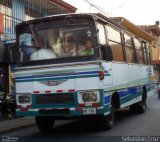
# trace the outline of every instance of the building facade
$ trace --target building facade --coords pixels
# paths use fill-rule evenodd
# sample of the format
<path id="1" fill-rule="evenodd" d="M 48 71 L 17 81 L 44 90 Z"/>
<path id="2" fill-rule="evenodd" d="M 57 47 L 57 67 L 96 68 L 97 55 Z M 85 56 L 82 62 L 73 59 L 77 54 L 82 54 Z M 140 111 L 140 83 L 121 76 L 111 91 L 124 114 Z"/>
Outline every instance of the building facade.
<path id="1" fill-rule="evenodd" d="M 155 39 L 156 40 L 152 42 L 152 47 L 151 45 L 152 49 L 152 62 L 154 66 L 156 73 L 157 80 L 160 82 L 160 21 L 156 21 L 154 25 L 148 25 L 138 26 L 140 27 L 148 33 L 152 35 Z"/>

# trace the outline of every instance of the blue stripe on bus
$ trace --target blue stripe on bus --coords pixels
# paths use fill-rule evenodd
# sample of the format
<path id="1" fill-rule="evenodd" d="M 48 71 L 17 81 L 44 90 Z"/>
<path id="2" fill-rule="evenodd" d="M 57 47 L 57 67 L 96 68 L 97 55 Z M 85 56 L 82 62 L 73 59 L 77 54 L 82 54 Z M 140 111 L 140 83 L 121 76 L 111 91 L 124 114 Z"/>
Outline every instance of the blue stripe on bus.
<path id="1" fill-rule="evenodd" d="M 77 72 L 73 73 L 75 72 L 67 73 L 53 74 L 39 75 L 23 76 L 24 77 L 15 77 L 18 79 L 33 78 L 34 76 L 34 78 L 45 77 L 60 76 L 73 75 L 78 75 L 91 74 L 95 74 L 100 72 L 98 71 L 92 71 L 88 72 Z M 110 75 L 107 70 L 106 72 L 105 70 L 105 75 Z"/>
<path id="2" fill-rule="evenodd" d="M 105 105 L 110 103 L 111 95 L 109 96 L 105 96 L 104 99 L 104 103 Z"/>
<path id="3" fill-rule="evenodd" d="M 75 75 L 88 74 L 94 74 L 99 72 L 97 71 L 93 71 L 91 72 L 79 72 L 75 73 L 73 72 L 69 73 L 65 73 L 53 74 L 39 75 L 34 75 L 21 77 L 17 77 L 17 79 L 21 79 L 34 78 L 32 77 L 36 78 L 45 77 L 60 76 L 58 77 L 62 76 L 71 75 L 71 76 Z"/>
<path id="4" fill-rule="evenodd" d="M 118 92 L 120 100 L 120 102 L 121 104 L 126 103 L 126 102 L 138 97 L 142 95 L 143 89 L 143 87 L 141 86 L 136 86 L 138 87 L 125 88 L 127 89 L 119 90 Z M 108 104 L 110 104 L 111 96 L 113 94 L 108 95 L 110 96 L 104 96 L 104 101 L 105 105 Z M 149 90 L 150 87 L 146 87 L 149 88 L 146 90 Z"/>
<path id="5" fill-rule="evenodd" d="M 62 80 L 71 79 L 82 78 L 86 78 L 97 77 L 97 75 L 86 75 L 82 76 L 75 76 L 61 77 L 57 77 L 51 78 L 53 77 L 49 78 L 41 78 L 33 79 L 35 78 L 30 79 L 20 80 L 16 80 L 16 82 L 27 82 L 40 81 L 48 81 L 53 80 L 51 81 L 56 80 Z"/>
<path id="6" fill-rule="evenodd" d="M 38 80 L 36 81 L 44 80 L 59 79 L 66 79 L 81 78 L 86 78 L 87 76 L 90 77 L 95 77 L 99 75 L 99 71 L 94 71 L 90 72 L 83 72 L 68 74 L 70 73 L 66 74 L 65 73 L 63 74 L 54 74 L 42 75 L 26 76 L 20 77 L 16 77 L 16 81 L 19 82 L 30 81 L 34 81 Z M 108 76 L 111 74 L 106 74 L 104 75 Z"/>
<path id="7" fill-rule="evenodd" d="M 127 89 L 121 90 L 117 93 L 119 93 L 119 97 L 122 98 L 128 95 L 129 94 L 137 94 L 138 92 L 142 92 L 143 88 L 142 90 L 142 87 L 132 87 Z"/>

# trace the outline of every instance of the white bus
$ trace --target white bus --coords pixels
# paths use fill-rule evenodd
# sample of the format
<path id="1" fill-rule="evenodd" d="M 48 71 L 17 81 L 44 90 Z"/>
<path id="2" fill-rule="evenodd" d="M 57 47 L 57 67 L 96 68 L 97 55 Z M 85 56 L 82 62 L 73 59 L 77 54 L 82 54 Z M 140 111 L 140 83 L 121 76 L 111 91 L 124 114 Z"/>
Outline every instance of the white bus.
<path id="1" fill-rule="evenodd" d="M 143 113 L 146 108 L 146 102 L 147 96 L 153 94 L 155 87 L 153 77 L 153 69 L 151 63 L 151 55 L 149 46 L 149 42 L 131 33 L 125 28 L 119 24 L 100 14 L 64 14 L 62 15 L 58 15 L 46 17 L 24 22 L 17 25 L 16 30 L 17 41 L 16 42 L 16 46 L 9 48 L 10 52 L 13 57 L 11 61 L 16 63 L 15 71 L 16 85 L 16 99 L 17 105 L 16 114 L 20 116 L 34 116 L 38 127 L 42 131 L 50 131 L 53 127 L 56 120 L 68 118 L 81 118 L 86 117 L 91 120 L 96 120 L 95 126 L 98 124 L 102 129 L 107 130 L 112 128 L 115 120 L 115 111 L 127 107 L 129 107 L 132 112 Z"/>

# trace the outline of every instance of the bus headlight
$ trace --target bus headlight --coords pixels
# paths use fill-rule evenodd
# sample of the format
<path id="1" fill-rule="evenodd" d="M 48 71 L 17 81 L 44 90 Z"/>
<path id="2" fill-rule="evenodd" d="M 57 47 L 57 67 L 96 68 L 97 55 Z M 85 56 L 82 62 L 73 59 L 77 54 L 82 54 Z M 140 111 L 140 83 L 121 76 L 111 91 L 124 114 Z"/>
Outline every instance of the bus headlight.
<path id="1" fill-rule="evenodd" d="M 78 96 L 79 100 L 79 103 L 87 103 L 88 102 L 89 103 L 93 103 L 101 101 L 100 100 L 99 91 L 80 91 L 79 94 L 79 98 Z"/>
<path id="2" fill-rule="evenodd" d="M 31 95 L 29 94 L 25 94 L 21 95 L 17 95 L 17 100 L 19 104 L 26 104 L 31 103 Z"/>

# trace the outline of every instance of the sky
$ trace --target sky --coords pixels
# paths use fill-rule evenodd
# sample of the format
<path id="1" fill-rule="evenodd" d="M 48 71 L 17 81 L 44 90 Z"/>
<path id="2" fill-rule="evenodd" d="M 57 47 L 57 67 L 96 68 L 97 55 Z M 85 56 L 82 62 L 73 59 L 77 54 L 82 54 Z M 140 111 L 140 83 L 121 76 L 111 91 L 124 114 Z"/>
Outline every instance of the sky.
<path id="1" fill-rule="evenodd" d="M 94 6 L 98 6 L 98 8 L 103 10 L 110 17 L 123 17 L 125 18 L 136 25 L 154 25 L 156 21 L 160 21 L 160 0 L 63 0 L 66 2 L 72 5 L 77 8 L 78 8 L 77 12 L 97 12 L 97 11 Z M 94 5 L 92 7 L 88 2 L 92 3 Z"/>

